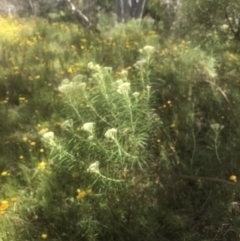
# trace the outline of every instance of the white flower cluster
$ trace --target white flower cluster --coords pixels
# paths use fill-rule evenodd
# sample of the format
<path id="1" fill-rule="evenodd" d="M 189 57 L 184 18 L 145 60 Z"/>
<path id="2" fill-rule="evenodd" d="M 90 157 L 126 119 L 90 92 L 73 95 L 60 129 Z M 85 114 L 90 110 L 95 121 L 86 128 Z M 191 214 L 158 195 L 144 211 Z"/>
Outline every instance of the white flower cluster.
<path id="1" fill-rule="evenodd" d="M 81 129 L 88 132 L 93 135 L 93 132 L 95 124 L 94 122 L 87 122 L 89 123 L 85 123 L 82 127 Z"/>
<path id="2" fill-rule="evenodd" d="M 112 67 L 109 67 L 105 66 L 107 67 L 102 67 L 98 64 L 94 64 L 93 62 L 89 62 L 87 67 L 89 67 L 87 68 L 93 71 L 98 72 L 111 73 L 112 71 Z"/>
<path id="3" fill-rule="evenodd" d="M 84 82 L 80 82 L 80 83 L 76 81 L 77 82 L 73 81 L 71 83 L 68 79 L 64 79 L 58 88 L 59 91 L 64 94 L 68 94 L 72 92 L 73 91 L 79 90 L 81 91 L 85 91 L 86 85 L 86 83 Z"/>
<path id="4" fill-rule="evenodd" d="M 146 46 L 139 50 L 139 52 L 145 55 L 152 55 L 155 51 L 155 47 L 148 45 L 146 45 Z"/>
<path id="5" fill-rule="evenodd" d="M 95 64 L 92 62 L 88 63 L 88 66 L 87 66 L 90 70 L 97 71 L 97 72 L 101 70 L 101 69 L 100 65 L 96 64 Z"/>
<path id="6" fill-rule="evenodd" d="M 95 161 L 97 162 L 92 163 L 87 170 L 87 172 L 100 174 L 99 165 L 99 161 Z"/>
<path id="7" fill-rule="evenodd" d="M 42 142 L 45 142 L 43 143 L 48 144 L 52 146 L 55 146 L 54 136 L 54 132 L 50 131 L 48 132 L 47 132 L 43 134 L 42 135 L 42 139 L 41 137 Z"/>
<path id="8" fill-rule="evenodd" d="M 105 137 L 109 139 L 115 140 L 117 136 L 117 129 L 113 128 L 112 128 L 108 130 L 107 130 L 105 134 Z"/>
<path id="9" fill-rule="evenodd" d="M 128 94 L 130 90 L 130 83 L 126 82 L 119 84 L 117 91 L 119 94 L 123 95 L 128 96 Z"/>

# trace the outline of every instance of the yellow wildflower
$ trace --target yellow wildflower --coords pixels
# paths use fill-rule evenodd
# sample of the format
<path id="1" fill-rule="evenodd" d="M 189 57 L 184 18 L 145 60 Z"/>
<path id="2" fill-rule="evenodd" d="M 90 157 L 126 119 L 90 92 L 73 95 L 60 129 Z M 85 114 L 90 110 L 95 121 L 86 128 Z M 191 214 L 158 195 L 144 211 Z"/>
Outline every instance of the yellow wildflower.
<path id="1" fill-rule="evenodd" d="M 232 182 L 237 182 L 237 176 L 235 175 L 231 175 L 229 178 L 229 180 L 234 181 Z"/>
<path id="2" fill-rule="evenodd" d="M 17 198 L 16 197 L 12 197 L 11 200 L 12 202 L 16 202 L 17 200 Z"/>
<path id="3" fill-rule="evenodd" d="M 44 149 L 42 148 L 38 151 L 41 153 L 45 152 L 44 151 Z"/>
<path id="4" fill-rule="evenodd" d="M 8 172 L 7 171 L 3 171 L 1 174 L 1 176 L 7 176 L 8 174 Z"/>
<path id="5" fill-rule="evenodd" d="M 73 70 L 70 66 L 67 71 L 68 73 L 72 73 L 73 71 Z"/>
<path id="6" fill-rule="evenodd" d="M 19 101 L 24 101 L 25 99 L 25 97 L 19 97 L 19 99 L 18 97 Z"/>
<path id="7" fill-rule="evenodd" d="M 4 214 L 4 213 L 8 208 L 9 206 L 8 201 L 4 200 L 1 202 L 0 209 L 0 214 Z"/>
<path id="8" fill-rule="evenodd" d="M 43 161 L 38 164 L 38 169 L 43 170 L 46 168 L 46 162 Z"/>
<path id="9" fill-rule="evenodd" d="M 37 143 L 33 141 L 31 142 L 30 143 L 31 146 L 35 146 L 36 144 Z"/>
<path id="10" fill-rule="evenodd" d="M 82 199 L 88 194 L 84 191 L 80 191 L 79 189 L 77 190 L 78 194 L 76 197 L 78 200 Z"/>
<path id="11" fill-rule="evenodd" d="M 20 155 L 19 158 L 20 159 L 24 159 L 24 156 Z"/>
<path id="12" fill-rule="evenodd" d="M 25 136 L 22 138 L 23 142 L 27 142 L 28 138 Z"/>
<path id="13" fill-rule="evenodd" d="M 41 236 L 42 239 L 47 239 L 48 235 L 45 233 L 44 232 Z"/>

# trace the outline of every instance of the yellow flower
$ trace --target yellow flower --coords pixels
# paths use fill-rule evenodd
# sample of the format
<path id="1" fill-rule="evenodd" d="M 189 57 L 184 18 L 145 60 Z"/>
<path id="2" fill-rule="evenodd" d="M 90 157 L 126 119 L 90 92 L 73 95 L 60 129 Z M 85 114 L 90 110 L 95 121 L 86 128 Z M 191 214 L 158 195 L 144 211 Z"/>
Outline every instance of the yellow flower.
<path id="1" fill-rule="evenodd" d="M 23 159 L 25 158 L 21 155 L 20 154 L 19 159 Z"/>
<path id="2" fill-rule="evenodd" d="M 43 161 L 38 164 L 38 169 L 43 170 L 46 168 L 46 162 Z"/>
<path id="3" fill-rule="evenodd" d="M 35 146 L 36 144 L 37 143 L 33 141 L 31 142 L 30 143 L 31 146 Z"/>
<path id="4" fill-rule="evenodd" d="M 75 197 L 79 200 L 82 199 L 88 194 L 84 191 L 82 191 L 78 190 L 78 195 Z"/>
<path id="5" fill-rule="evenodd" d="M 11 200 L 12 202 L 16 202 L 17 200 L 17 198 L 16 197 L 12 197 Z"/>
<path id="6" fill-rule="evenodd" d="M 44 232 L 41 236 L 42 239 L 47 239 L 48 235 L 45 233 Z"/>
<path id="7" fill-rule="evenodd" d="M 19 99 L 18 97 L 19 101 L 23 101 L 27 99 L 24 97 L 19 97 Z"/>
<path id="8" fill-rule="evenodd" d="M 40 151 L 41 154 L 42 152 L 43 154 L 44 150 L 42 147 L 39 151 Z"/>
<path id="9" fill-rule="evenodd" d="M 1 202 L 0 209 L 0 214 L 2 214 L 7 210 L 9 206 L 8 201 L 4 200 Z"/>
<path id="10" fill-rule="evenodd" d="M 25 136 L 22 138 L 23 142 L 27 142 L 28 138 Z"/>
<path id="11" fill-rule="evenodd" d="M 73 70 L 70 66 L 67 71 L 68 73 L 72 73 L 73 71 Z"/>
<path id="12" fill-rule="evenodd" d="M 8 174 L 8 172 L 7 171 L 3 171 L 1 174 L 1 176 L 7 176 Z"/>
<path id="13" fill-rule="evenodd" d="M 232 174 L 229 178 L 229 180 L 234 181 L 232 182 L 237 182 L 237 176 L 233 175 Z"/>

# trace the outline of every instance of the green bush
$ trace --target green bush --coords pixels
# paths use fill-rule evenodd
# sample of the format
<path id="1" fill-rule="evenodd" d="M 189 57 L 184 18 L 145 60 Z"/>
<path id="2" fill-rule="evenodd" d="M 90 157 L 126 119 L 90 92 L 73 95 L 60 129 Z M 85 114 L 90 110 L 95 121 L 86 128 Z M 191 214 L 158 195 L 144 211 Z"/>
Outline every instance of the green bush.
<path id="1" fill-rule="evenodd" d="M 31 21 L 10 19 L 0 19 L 10 33 L 6 39 L 1 39 L 0 112 L 0 154 L 0 191 L 0 239 L 4 240 L 111 240 L 201 240 L 214 240 L 218 235 L 228 240 L 237 240 L 239 229 L 238 211 L 239 141 L 239 108 L 238 79 L 239 55 L 232 52 L 233 45 L 210 47 L 212 39 L 202 48 L 190 41 L 159 37 L 147 21 L 131 21 L 126 25 L 118 24 L 99 35 L 79 29 L 75 24 L 51 23 L 39 19 Z"/>

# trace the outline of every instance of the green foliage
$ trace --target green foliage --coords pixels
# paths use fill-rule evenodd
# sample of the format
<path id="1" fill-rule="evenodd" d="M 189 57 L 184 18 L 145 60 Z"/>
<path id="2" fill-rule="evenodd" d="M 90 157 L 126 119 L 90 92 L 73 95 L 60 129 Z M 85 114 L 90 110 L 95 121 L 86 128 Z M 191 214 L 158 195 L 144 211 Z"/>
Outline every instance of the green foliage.
<path id="1" fill-rule="evenodd" d="M 233 39 L 239 41 L 240 31 L 238 17 L 239 8 L 239 4 L 235 1 L 227 1 L 227 2 L 223 0 L 219 1 L 193 1 L 189 0 L 182 3 L 181 11 L 179 12 L 176 23 L 176 31 L 178 35 L 186 36 L 187 35 L 191 36 L 191 39 L 199 42 L 206 41 L 206 37 L 213 35 L 218 37 L 222 44 L 224 44 L 228 41 Z"/>
<path id="2" fill-rule="evenodd" d="M 239 187 L 238 183 L 239 171 L 239 87 L 238 74 L 240 59 L 239 53 L 231 51 L 237 45 L 230 42 L 223 46 L 219 32 L 212 32 L 206 39 L 204 45 L 188 35 L 187 39 L 165 38 L 156 34 L 149 21 L 130 21 L 127 25 L 99 26 L 100 34 L 82 30 L 74 24 L 55 23 L 49 24 L 44 20 L 0 19 L 3 28 L 0 32 L 1 57 L 0 94 L 0 130 L 1 134 L 0 149 L 0 240 L 87 240 L 152 240 L 214 240 L 218 235 L 226 240 L 237 240 L 239 235 Z"/>

